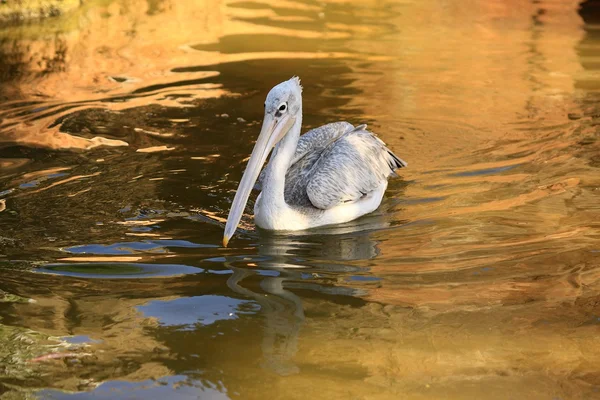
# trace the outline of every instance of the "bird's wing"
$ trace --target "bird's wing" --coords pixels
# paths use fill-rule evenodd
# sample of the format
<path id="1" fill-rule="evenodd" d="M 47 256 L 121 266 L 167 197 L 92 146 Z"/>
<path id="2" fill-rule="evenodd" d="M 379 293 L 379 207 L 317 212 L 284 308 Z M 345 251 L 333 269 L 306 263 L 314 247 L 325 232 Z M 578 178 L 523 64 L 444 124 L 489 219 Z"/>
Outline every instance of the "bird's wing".
<path id="1" fill-rule="evenodd" d="M 393 174 L 395 170 L 408 165 L 389 150 L 384 143 L 373 134 L 366 130 L 366 125 L 361 125 L 339 136 L 319 152 L 317 160 L 312 163 L 308 170 L 301 172 L 306 182 L 306 196 L 314 207 L 321 209 L 328 209 L 343 203 L 356 201 L 377 188 L 386 181 L 389 176 Z M 297 164 L 312 153 L 308 151 L 297 163 Z"/>
<path id="2" fill-rule="evenodd" d="M 291 163 L 292 165 L 302 158 L 308 153 L 321 151 L 344 134 L 354 129 L 353 125 L 347 122 L 334 122 L 313 129 L 300 136 L 294 157 Z"/>

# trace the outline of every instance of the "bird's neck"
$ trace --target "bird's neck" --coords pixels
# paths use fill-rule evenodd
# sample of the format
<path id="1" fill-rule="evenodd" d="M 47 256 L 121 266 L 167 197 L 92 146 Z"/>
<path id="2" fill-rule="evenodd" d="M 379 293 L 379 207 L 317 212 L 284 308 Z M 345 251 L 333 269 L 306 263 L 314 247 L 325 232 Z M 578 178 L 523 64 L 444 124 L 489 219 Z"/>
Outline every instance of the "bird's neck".
<path id="1" fill-rule="evenodd" d="M 261 197 L 264 200 L 283 204 L 284 200 L 285 177 L 295 153 L 301 131 L 302 119 L 302 110 L 299 110 L 298 115 L 294 124 L 282 140 L 275 146 L 266 170 Z"/>

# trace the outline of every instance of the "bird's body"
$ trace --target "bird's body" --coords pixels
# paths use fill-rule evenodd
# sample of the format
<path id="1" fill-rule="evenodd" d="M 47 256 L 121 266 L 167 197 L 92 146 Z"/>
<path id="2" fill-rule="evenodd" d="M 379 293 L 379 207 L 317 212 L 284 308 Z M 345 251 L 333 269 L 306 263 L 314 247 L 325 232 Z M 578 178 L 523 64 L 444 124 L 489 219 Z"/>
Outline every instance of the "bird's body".
<path id="1" fill-rule="evenodd" d="M 346 222 L 373 211 L 379 206 L 387 186 L 387 179 L 396 169 L 407 165 L 385 147 L 384 143 L 367 130 L 365 125 L 356 127 L 346 122 L 335 122 L 316 128 L 300 136 L 293 158 L 285 174 L 283 202 L 272 197 L 265 197 L 271 199 L 271 205 L 259 195 L 254 208 L 256 224 L 263 229 L 278 230 L 302 230 L 320 226 Z M 268 165 L 259 178 L 256 188 L 263 190 Z"/>
<path id="2" fill-rule="evenodd" d="M 406 163 L 390 151 L 384 143 L 362 125 L 355 127 L 346 122 L 331 123 L 312 130 L 300 136 L 302 117 L 301 89 L 298 78 L 293 78 L 274 87 L 269 94 L 265 106 L 265 120 L 260 134 L 233 202 L 225 231 L 224 246 L 236 229 L 251 189 L 270 150 L 274 147 L 270 160 L 261 174 L 257 187 L 262 190 L 254 206 L 255 222 L 262 229 L 277 230 L 303 230 L 320 226 L 347 222 L 373 211 L 379 206 L 387 186 L 387 180 L 397 168 L 405 167 Z"/>

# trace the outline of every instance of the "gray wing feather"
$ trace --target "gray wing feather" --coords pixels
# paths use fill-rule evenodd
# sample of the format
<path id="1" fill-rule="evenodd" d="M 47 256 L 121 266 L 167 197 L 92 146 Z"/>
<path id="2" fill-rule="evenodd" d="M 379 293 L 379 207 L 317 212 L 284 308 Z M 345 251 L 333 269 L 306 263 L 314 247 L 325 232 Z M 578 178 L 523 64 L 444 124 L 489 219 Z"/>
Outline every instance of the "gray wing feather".
<path id="1" fill-rule="evenodd" d="M 389 150 L 384 143 L 370 132 L 366 130 L 366 126 L 359 126 L 337 139 L 334 143 L 324 150 L 318 162 L 313 168 L 311 176 L 306 188 L 306 194 L 313 206 L 322 209 L 328 209 L 345 202 L 353 202 L 368 194 L 384 183 L 390 175 L 397 169 L 407 165 Z"/>
<path id="2" fill-rule="evenodd" d="M 307 153 L 321 150 L 323 149 L 339 138 L 345 133 L 355 129 L 353 125 L 347 122 L 336 122 L 327 124 L 309 131 L 300 137 L 298 143 L 292 165 Z"/>
<path id="3" fill-rule="evenodd" d="M 289 204 L 302 207 L 315 207 L 308 196 L 307 191 L 307 186 L 319 162 L 325 151 L 329 148 L 341 137 L 346 133 L 355 129 L 352 124 L 345 122 L 334 122 L 311 130 L 300 137 L 295 155 L 290 167 L 287 172 L 284 193 L 285 201 Z"/>

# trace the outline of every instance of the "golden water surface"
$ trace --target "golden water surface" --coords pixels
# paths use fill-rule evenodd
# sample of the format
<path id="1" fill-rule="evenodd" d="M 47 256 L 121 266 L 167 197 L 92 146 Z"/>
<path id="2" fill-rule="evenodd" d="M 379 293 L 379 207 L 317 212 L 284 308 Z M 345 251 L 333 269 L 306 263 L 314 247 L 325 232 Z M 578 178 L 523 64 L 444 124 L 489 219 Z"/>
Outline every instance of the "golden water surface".
<path id="1" fill-rule="evenodd" d="M 460 0 L 278 1 L 90 0 L 66 14 L 41 21 L 0 26 L 0 399 L 420 399 L 600 399 L 600 7 L 597 1 L 555 0 Z M 255 231 L 250 213 L 243 218 L 243 229 L 227 249 L 220 248 L 224 219 L 261 124 L 264 96 L 273 85 L 294 75 L 303 79 L 305 128 L 339 120 L 366 124 L 410 165 L 391 181 L 382 205 L 375 213 L 348 224 L 296 236 Z"/>

